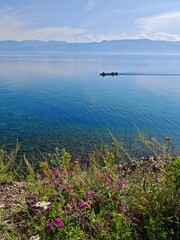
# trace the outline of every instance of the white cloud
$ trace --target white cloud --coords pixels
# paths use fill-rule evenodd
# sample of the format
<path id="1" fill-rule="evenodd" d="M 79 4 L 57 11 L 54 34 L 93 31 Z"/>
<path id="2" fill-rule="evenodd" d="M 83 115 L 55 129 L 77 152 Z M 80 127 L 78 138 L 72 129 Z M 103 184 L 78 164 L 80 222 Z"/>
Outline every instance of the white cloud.
<path id="1" fill-rule="evenodd" d="M 161 40 L 176 41 L 180 41 L 180 35 L 176 34 L 170 34 L 166 32 L 158 32 L 154 34 L 154 40 Z"/>
<path id="2" fill-rule="evenodd" d="M 62 27 L 61 27 L 48 27 L 44 28 L 31 30 L 28 31 L 29 36 L 34 36 L 34 38 L 37 38 L 38 35 L 40 39 L 45 41 L 52 40 L 67 41 L 71 41 L 71 38 L 78 36 L 87 32 L 85 29 L 81 28 Z"/>
<path id="3" fill-rule="evenodd" d="M 97 1 L 95 0 L 89 0 L 86 6 L 85 13 L 89 12 L 91 10 L 95 7 Z"/>
<path id="4" fill-rule="evenodd" d="M 85 42 L 85 41 L 88 42 L 86 41 L 93 42 L 99 42 L 105 40 L 113 40 L 128 39 L 130 38 L 127 33 L 123 33 L 121 34 L 96 34 L 98 35 L 91 34 L 87 34 L 82 36 L 81 39 L 81 40 Z"/>
<path id="5" fill-rule="evenodd" d="M 82 28 L 62 27 L 58 27 L 50 26 L 42 28 L 33 28 L 35 29 L 30 28 L 28 22 L 21 17 L 19 16 L 18 12 L 11 8 L 7 8 L 6 10 L 0 11 L 0 40 L 19 40 L 19 41 L 28 39 L 33 40 L 37 39 L 46 41 L 50 40 L 69 41 L 72 37 L 77 36 L 81 34 L 85 34 L 87 31 L 86 29 Z"/>
<path id="6" fill-rule="evenodd" d="M 55 26 L 49 26 L 40 28 L 34 28 L 29 24 L 33 22 L 28 20 L 28 19 L 22 16 L 23 9 L 17 10 L 13 8 L 5 8 L 0 11 L 0 40 L 16 40 L 20 41 L 25 40 L 40 40 L 47 41 L 52 40 L 72 42 L 92 42 L 94 41 L 99 42 L 105 40 L 135 39 L 146 39 L 159 40 L 180 41 L 180 28 L 178 33 L 177 31 L 180 21 L 180 12 L 174 12 L 163 14 L 156 16 L 145 18 L 141 18 L 136 20 L 136 24 L 140 30 L 136 35 L 130 35 L 126 33 L 97 34 L 93 34 L 86 29 L 82 27 L 73 28 L 68 26 L 61 27 Z M 90 6 L 94 7 L 96 3 L 103 0 L 90 0 L 89 5 L 91 1 L 91 5 L 88 6 L 90 11 Z M 174 27 L 176 31 L 172 31 Z"/>
<path id="7" fill-rule="evenodd" d="M 140 30 L 140 32 L 146 34 L 150 34 L 158 32 L 169 32 L 172 34 L 177 33 L 178 27 L 180 23 L 180 11 L 176 11 L 178 12 L 170 12 L 150 17 L 140 18 L 135 21 L 135 23 Z M 180 34 L 180 29 L 179 32 Z"/>
<path id="8" fill-rule="evenodd" d="M 117 34 L 106 34 L 108 35 L 103 34 L 99 34 L 95 35 L 91 34 L 87 34 L 83 35 L 78 38 L 74 39 L 75 41 L 82 42 L 99 42 L 105 40 L 109 41 L 111 40 L 115 40 L 132 39 L 145 39 L 156 40 L 173 41 L 180 41 L 180 35 L 176 34 L 170 34 L 166 32 L 159 32 L 151 34 L 146 34 L 128 35 L 127 33 Z"/>
<path id="9" fill-rule="evenodd" d="M 104 0 L 88 0 L 87 4 L 86 5 L 85 12 L 83 13 L 86 13 L 92 10 L 92 8 L 93 10 L 95 6 L 99 3 L 103 1 Z"/>
<path id="10" fill-rule="evenodd" d="M 157 40 L 172 41 L 180 41 L 180 35 L 176 34 L 170 34 L 166 32 L 156 32 L 158 33 L 148 34 L 140 34 L 138 35 L 138 39 L 144 39 Z"/>

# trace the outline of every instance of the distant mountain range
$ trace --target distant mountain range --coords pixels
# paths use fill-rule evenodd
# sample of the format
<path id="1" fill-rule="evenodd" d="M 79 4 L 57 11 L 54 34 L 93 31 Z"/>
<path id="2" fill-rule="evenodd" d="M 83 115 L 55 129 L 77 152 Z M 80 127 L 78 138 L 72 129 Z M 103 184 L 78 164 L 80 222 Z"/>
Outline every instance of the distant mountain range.
<path id="1" fill-rule="evenodd" d="M 0 41 L 0 55 L 9 54 L 44 54 L 79 53 L 99 53 L 101 54 L 112 53 L 159 53 L 180 54 L 180 42 L 160 41 L 155 41 L 143 39 L 137 40 L 122 40 L 104 41 L 100 42 L 82 43 L 69 43 L 61 41 L 50 41 L 46 42 L 40 41 L 29 41 L 31 40 L 23 41 Z"/>

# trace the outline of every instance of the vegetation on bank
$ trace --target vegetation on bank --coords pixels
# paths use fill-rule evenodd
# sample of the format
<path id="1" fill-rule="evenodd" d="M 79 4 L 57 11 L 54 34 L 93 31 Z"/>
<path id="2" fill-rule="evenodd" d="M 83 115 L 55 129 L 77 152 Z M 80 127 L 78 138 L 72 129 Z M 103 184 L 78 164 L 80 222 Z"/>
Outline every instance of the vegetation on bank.
<path id="1" fill-rule="evenodd" d="M 73 158 L 69 153 L 64 150 L 56 149 L 54 154 L 49 154 L 48 160 L 40 162 L 38 171 L 36 170 L 24 156 L 26 167 L 21 163 L 16 166 L 15 157 L 19 147 L 8 155 L 4 150 L 0 150 L 0 182 L 18 180 L 25 181 L 29 195 L 25 204 L 21 205 L 9 215 L 10 227 L 4 226 L 4 217 L 6 214 L 6 210 L 1 203 L 0 210 L 0 232 L 4 239 L 39 239 L 46 240 L 65 239 L 69 240 L 84 239 L 105 239 L 109 240 L 122 239 L 147 239 L 157 240 L 166 239 L 179 239 L 180 231 L 179 221 L 180 211 L 179 205 L 180 193 L 180 157 L 169 151 L 170 138 L 166 138 L 165 144 L 161 145 L 155 140 L 149 142 L 140 132 L 140 138 L 145 147 L 144 154 L 140 159 L 133 156 L 127 152 L 122 143 L 118 141 L 112 136 L 113 142 L 111 146 L 106 146 L 99 150 L 95 149 L 92 153 L 88 155 L 86 161 L 82 161 L 79 157 Z M 147 156 L 150 152 L 153 156 Z"/>

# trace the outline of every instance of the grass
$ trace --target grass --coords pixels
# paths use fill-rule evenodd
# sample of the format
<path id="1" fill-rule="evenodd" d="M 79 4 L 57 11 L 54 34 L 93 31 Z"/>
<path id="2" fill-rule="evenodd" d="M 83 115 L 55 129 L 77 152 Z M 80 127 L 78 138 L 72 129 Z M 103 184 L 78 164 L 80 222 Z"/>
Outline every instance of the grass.
<path id="1" fill-rule="evenodd" d="M 24 158 L 26 165 L 22 173 L 20 166 L 14 165 L 16 155 L 18 148 L 9 155 L 4 153 L 1 149 L 0 156 L 0 182 L 14 179 L 18 177 L 25 181 L 28 188 L 31 193 L 25 205 L 21 206 L 20 210 L 13 212 L 10 218 L 13 227 L 8 231 L 2 224 L 0 230 L 6 239 L 40 239 L 44 240 L 57 239 L 65 239 L 69 240 L 84 239 L 105 239 L 109 240 L 122 239 L 154 240 L 169 239 L 179 239 L 180 230 L 179 225 L 179 221 L 180 211 L 179 207 L 180 191 L 180 158 L 169 151 L 170 142 L 170 138 L 166 138 L 165 144 L 161 145 L 156 141 L 148 141 L 140 131 L 139 133 L 140 139 L 146 148 L 148 153 L 153 153 L 152 157 L 142 156 L 142 159 L 137 158 L 128 153 L 122 143 L 118 141 L 112 136 L 113 140 L 112 146 L 106 146 L 99 150 L 95 149 L 92 153 L 87 156 L 87 159 L 82 161 L 79 157 L 74 158 L 64 149 L 62 150 L 56 149 L 54 154 L 49 154 L 47 161 L 41 162 L 37 170 L 33 167 L 25 157 Z"/>

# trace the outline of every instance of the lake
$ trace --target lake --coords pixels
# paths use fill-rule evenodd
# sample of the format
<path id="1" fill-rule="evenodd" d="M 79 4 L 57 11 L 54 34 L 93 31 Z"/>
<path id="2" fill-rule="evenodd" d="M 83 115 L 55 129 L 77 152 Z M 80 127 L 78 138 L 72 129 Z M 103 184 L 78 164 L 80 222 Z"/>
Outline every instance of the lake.
<path id="1" fill-rule="evenodd" d="M 127 132 L 136 132 L 135 125 L 141 130 L 145 129 L 148 134 L 162 142 L 166 136 L 170 136 L 176 147 L 180 147 L 180 76 L 174 74 L 180 74 L 180 56 L 126 55 L 111 55 L 105 56 L 101 55 L 97 56 L 90 55 L 84 56 L 79 54 L 75 56 L 27 56 L 0 56 L 0 146 L 4 145 L 8 148 L 13 148 L 18 138 L 22 151 L 26 153 L 33 153 L 52 152 L 55 147 L 64 148 L 71 152 L 85 152 L 91 150 L 95 145 L 99 146 L 112 141 L 108 131 L 109 128 L 116 137 L 124 136 Z M 125 73 L 125 75 L 103 77 L 98 74 L 103 71 L 108 72 L 118 72 Z M 134 75 L 129 75 L 126 73 L 134 73 Z"/>

